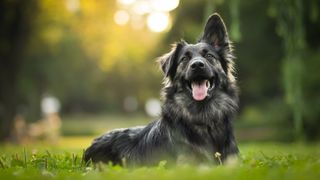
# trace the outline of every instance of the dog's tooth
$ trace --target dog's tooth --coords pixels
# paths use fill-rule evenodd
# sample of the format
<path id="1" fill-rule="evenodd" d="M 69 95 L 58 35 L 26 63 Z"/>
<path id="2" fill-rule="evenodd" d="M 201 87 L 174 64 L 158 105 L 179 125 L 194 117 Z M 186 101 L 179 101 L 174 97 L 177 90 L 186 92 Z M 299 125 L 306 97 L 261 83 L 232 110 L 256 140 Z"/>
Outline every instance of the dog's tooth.
<path id="1" fill-rule="evenodd" d="M 206 80 L 206 85 L 209 89 L 210 87 L 210 81 L 208 80 Z"/>
<path id="2" fill-rule="evenodd" d="M 194 86 L 196 86 L 196 84 L 197 83 L 193 82 L 192 81 L 191 86 L 193 90 Z"/>

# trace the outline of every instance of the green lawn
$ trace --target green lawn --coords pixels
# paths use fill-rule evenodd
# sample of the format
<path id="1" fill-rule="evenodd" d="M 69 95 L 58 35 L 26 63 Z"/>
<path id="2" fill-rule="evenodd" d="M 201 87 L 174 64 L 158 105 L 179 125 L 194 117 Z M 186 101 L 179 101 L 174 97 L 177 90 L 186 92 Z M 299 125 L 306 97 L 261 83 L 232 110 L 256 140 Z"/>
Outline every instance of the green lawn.
<path id="1" fill-rule="evenodd" d="M 209 167 L 182 166 L 174 167 L 167 167 L 163 161 L 156 167 L 141 167 L 132 169 L 102 165 L 95 168 L 91 166 L 87 167 L 82 162 L 81 157 L 83 149 L 90 143 L 92 137 L 69 137 L 61 139 L 60 143 L 54 146 L 42 144 L 21 146 L 1 144 L 0 149 L 0 179 L 78 179 L 181 179 L 259 179 L 320 179 L 320 144 L 297 144 L 267 143 L 240 143 L 241 158 L 238 162 L 228 165 Z"/>

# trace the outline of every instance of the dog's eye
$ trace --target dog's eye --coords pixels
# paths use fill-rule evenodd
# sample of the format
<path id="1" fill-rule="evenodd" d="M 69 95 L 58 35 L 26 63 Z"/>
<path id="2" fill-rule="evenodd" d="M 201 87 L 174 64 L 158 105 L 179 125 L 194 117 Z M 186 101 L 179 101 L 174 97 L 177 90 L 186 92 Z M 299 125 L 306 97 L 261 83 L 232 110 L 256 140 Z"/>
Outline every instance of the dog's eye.
<path id="1" fill-rule="evenodd" d="M 187 61 L 188 59 L 188 57 L 184 56 L 186 57 L 181 58 L 181 61 Z"/>
<path id="2" fill-rule="evenodd" d="M 211 54 L 207 53 L 205 56 L 205 58 L 212 58 L 215 57 Z"/>

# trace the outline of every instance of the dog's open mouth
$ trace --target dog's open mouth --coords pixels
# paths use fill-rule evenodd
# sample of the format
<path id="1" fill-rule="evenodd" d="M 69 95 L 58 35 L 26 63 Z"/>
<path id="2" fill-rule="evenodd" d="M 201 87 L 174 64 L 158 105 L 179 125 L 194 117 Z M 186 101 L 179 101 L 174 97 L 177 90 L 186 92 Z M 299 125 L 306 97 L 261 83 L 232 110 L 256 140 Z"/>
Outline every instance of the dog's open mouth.
<path id="1" fill-rule="evenodd" d="M 205 99 L 209 94 L 208 92 L 212 90 L 215 86 L 215 83 L 213 77 L 212 79 L 208 79 L 194 80 L 190 81 L 189 85 L 190 91 L 191 89 L 193 99 L 197 101 L 201 101 Z"/>

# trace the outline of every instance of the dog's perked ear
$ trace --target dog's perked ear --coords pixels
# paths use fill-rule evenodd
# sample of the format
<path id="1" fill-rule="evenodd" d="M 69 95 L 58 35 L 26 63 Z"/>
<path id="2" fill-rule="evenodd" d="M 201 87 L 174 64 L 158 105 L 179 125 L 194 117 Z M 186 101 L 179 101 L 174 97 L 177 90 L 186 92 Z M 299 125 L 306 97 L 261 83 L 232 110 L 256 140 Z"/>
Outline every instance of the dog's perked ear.
<path id="1" fill-rule="evenodd" d="M 179 53 L 183 46 L 183 43 L 176 43 L 173 47 L 171 51 L 168 53 L 159 58 L 158 61 L 160 64 L 160 66 L 165 76 L 166 77 L 170 77 L 170 78 L 172 81 L 175 75 L 178 63 L 178 59 Z"/>
<path id="2" fill-rule="evenodd" d="M 213 13 L 209 18 L 205 26 L 204 32 L 201 38 L 200 37 L 200 42 L 205 42 L 211 44 L 215 49 L 219 50 L 222 48 L 225 50 L 231 50 L 230 47 L 229 39 L 226 27 L 222 19 L 218 13 Z"/>

